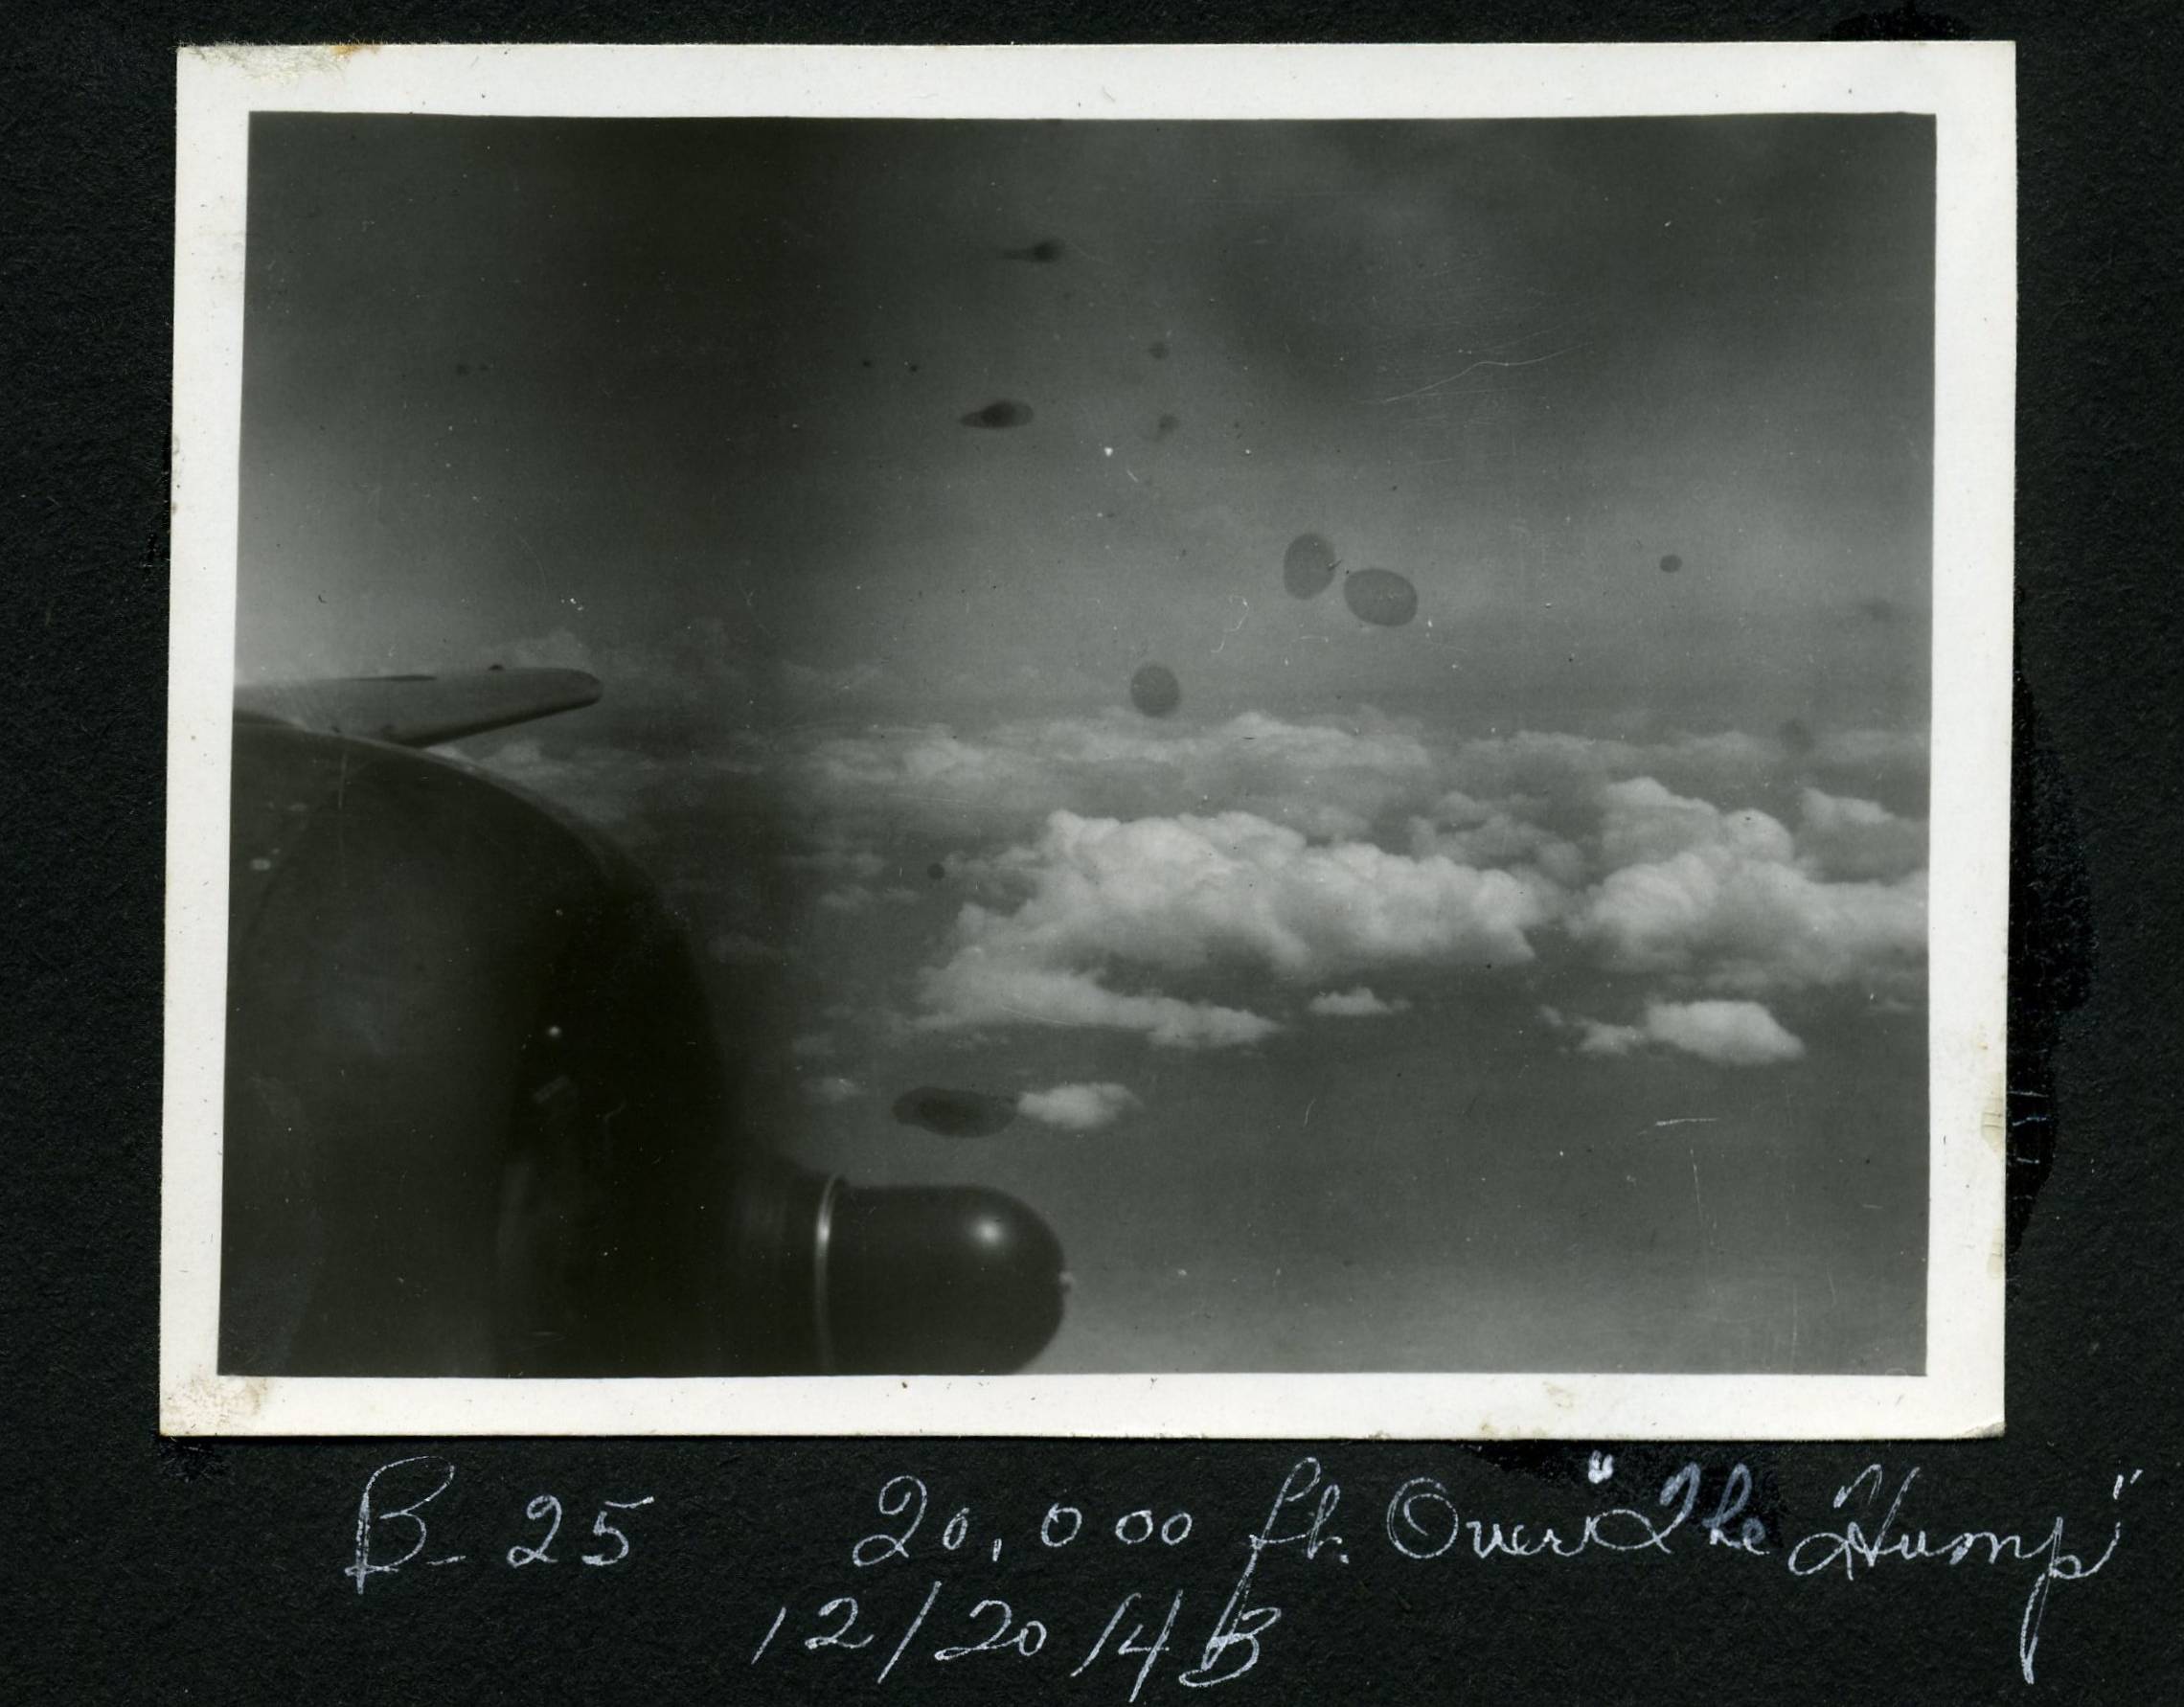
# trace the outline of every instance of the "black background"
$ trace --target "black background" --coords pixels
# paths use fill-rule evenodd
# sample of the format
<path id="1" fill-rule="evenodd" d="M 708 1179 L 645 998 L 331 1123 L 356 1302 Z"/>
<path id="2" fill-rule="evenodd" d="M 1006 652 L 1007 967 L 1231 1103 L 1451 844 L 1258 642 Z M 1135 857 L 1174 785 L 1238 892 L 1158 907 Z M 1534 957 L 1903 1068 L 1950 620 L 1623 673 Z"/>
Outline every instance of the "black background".
<path id="1" fill-rule="evenodd" d="M 1779 1549 L 1830 1522 L 1832 1491 L 1869 1461 L 1920 1472 L 1904 1514 L 1937 1534 L 2069 1524 L 2069 1549 L 2097 1554 L 2119 1514 L 2126 1533 L 2101 1577 L 2057 1584 L 2044 1620 L 2034 1699 L 2184 1699 L 2184 1454 L 2178 1450 L 2177 1042 L 2178 590 L 2176 11 L 2164 3 L 1845 15 L 1828 5 L 1137 6 L 1086 13 L 920 7 L 441 4 L 18 8 L 0 45 L 0 371 L 6 386 L 7 718 L 0 806 L 11 859 L 4 1157 L 9 1222 L 0 1256 L 5 1390 L 34 1409 L 0 1469 L 5 1618 L 25 1696 L 208 1698 L 1126 1699 L 1136 1662 L 1110 1658 L 1066 1680 L 1123 1594 L 1144 1595 L 1116 1636 L 1184 1591 L 1172 1643 L 1141 1699 L 1177 1699 L 1285 1471 L 1308 1448 L 1343 1487 L 1340 1552 L 1269 1551 L 1252 1603 L 1283 1608 L 1258 1668 L 1216 1696 L 1261 1700 L 1994 1700 L 2018 1696 L 2017 1624 L 2036 1566 L 1922 1563 L 1793 1579 Z M 157 1242 L 173 47 L 211 40 L 1807 39 L 1880 34 L 2016 38 L 2020 137 L 2018 694 L 2011 1063 L 2012 1198 L 2007 1439 L 1956 1445 L 1628 1447 L 1603 1488 L 1586 1485 L 1587 1446 L 869 1441 L 163 1443 L 156 1431 Z M 1559 1523 L 1651 1493 L 1687 1456 L 1705 1468 L 1704 1516 L 1732 1464 L 1748 1464 L 1773 1559 L 1737 1558 L 1686 1525 L 1671 1557 L 1596 1553 L 1563 1563 L 1403 1559 L 1381 1531 L 1387 1495 L 1413 1474 L 1440 1477 L 1466 1516 Z M 358 1492 L 375 1466 L 421 1450 L 457 1464 L 424 1557 L 464 1552 L 466 1563 L 351 1582 Z M 852 1565 L 881 1482 L 918 1473 L 934 1502 L 906 1563 Z M 996 1591 L 1055 1632 L 1040 1660 L 986 1652 L 937 1665 L 934 1648 L 971 1640 L 970 1603 Z M 599 1500 L 642 1498 L 624 1565 L 578 1564 Z M 549 1491 L 568 1506 L 557 1564 L 510 1569 L 504 1551 L 537 1535 L 523 1507 Z M 1123 1547 L 1106 1526 L 1134 1508 L 1194 1514 L 1188 1542 Z M 853 1592 L 871 1649 L 807 1650 L 822 1601 Z M 1058 1498 L 1085 1509 L 1085 1534 L 1060 1552 L 1038 1546 L 1039 1517 Z M 872 1679 L 936 1578 L 936 1610 L 884 1686 Z M 944 1554 L 940 1529 L 964 1505 L 971 1545 Z M 792 1612 L 758 1668 L 748 1658 L 783 1604 Z"/>

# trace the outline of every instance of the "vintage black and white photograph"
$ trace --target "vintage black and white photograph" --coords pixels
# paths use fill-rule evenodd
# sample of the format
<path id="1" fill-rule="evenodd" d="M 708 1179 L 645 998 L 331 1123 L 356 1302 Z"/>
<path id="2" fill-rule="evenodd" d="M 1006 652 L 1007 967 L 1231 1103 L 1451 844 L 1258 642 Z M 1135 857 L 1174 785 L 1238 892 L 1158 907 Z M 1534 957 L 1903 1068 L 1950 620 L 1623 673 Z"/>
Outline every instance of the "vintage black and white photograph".
<path id="1" fill-rule="evenodd" d="M 176 906 L 193 893 L 169 1011 L 197 1066 L 170 1066 L 168 1427 L 403 1427 L 371 1392 L 490 1394 L 480 1426 L 1396 1433 L 1647 1431 L 1649 1381 L 1716 1432 L 1968 1430 L 1999 1422 L 1999 1166 L 1979 1096 L 2000 1066 L 2010 328 L 1945 314 L 1943 99 L 1758 111 L 1702 73 L 1691 111 L 1134 113 L 772 109 L 746 57 L 733 111 L 524 102 L 523 57 L 435 63 L 491 100 L 348 102 L 337 62 L 278 80 L 204 68 L 246 94 L 216 265 L 180 282 L 179 371 L 194 324 L 225 438 L 194 438 L 178 380 Z"/>

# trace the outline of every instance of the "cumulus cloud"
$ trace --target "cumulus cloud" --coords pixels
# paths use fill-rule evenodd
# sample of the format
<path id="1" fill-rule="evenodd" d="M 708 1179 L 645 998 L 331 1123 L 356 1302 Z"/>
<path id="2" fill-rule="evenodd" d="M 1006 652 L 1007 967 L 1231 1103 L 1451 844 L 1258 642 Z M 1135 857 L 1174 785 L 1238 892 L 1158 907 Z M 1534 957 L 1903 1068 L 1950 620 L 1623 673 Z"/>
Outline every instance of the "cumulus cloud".
<path id="1" fill-rule="evenodd" d="M 1534 890 L 1507 873 L 1464 867 L 1444 855 L 1407 856 L 1361 841 L 1313 845 L 1298 832 L 1246 813 L 1116 821 L 1057 811 L 1039 841 L 1015 861 L 1031 894 L 1013 913 L 967 906 L 957 927 L 965 945 L 1043 965 L 1087 966 L 1122 961 L 1176 971 L 1224 963 L 1251 966 L 1300 981 L 1369 967 L 1408 964 L 1515 964 L 1534 955 L 1524 933 L 1546 916 Z"/>
<path id="2" fill-rule="evenodd" d="M 1109 1026 L 1145 1032 L 1152 1041 L 1181 1048 L 1253 1042 L 1277 1027 L 1252 1012 L 1162 994 L 1119 992 L 1104 981 L 1117 967 L 1178 974 L 1240 966 L 1300 982 L 1373 966 L 1513 964 L 1533 957 L 1524 931 L 1546 916 L 1534 888 L 1506 873 L 1475 871 L 1438 854 L 1416 859 L 1363 843 L 1311 844 L 1300 833 L 1244 813 L 1119 822 L 1057 811 L 1037 843 L 1015 851 L 1004 863 L 1028 894 L 1012 912 L 967 904 L 958 919 L 952 955 L 922 977 L 923 1023 L 932 1026 L 1021 1023 Z"/>
<path id="3" fill-rule="evenodd" d="M 1800 861 L 1797 842 L 1779 821 L 1754 810 L 1723 812 L 1705 802 L 1675 796 L 1651 778 L 1605 786 L 1599 844 L 1607 874 L 1577 901 L 1565 922 L 1568 934 L 1616 970 L 1673 974 L 1711 988 L 1745 994 L 1819 986 L 1897 987 L 1916 977 L 1925 953 L 1925 881 L 1921 872 L 1893 882 L 1828 882 Z"/>
<path id="4" fill-rule="evenodd" d="M 1707 1000 L 1681 1003 L 1656 1002 L 1648 1004 L 1645 1026 L 1649 1036 L 1666 1045 L 1723 1065 L 1758 1065 L 1801 1058 L 1805 1052 L 1804 1043 L 1782 1027 L 1767 1009 L 1753 1001 Z"/>
<path id="5" fill-rule="evenodd" d="M 1675 795 L 1654 778 L 1643 777 L 1604 785 L 1599 792 L 1601 856 L 1608 870 L 1663 861 L 1694 849 L 1721 848 L 1740 859 L 1785 864 L 1795 856 L 1795 844 L 1788 831 L 1774 817 L 1753 808 L 1725 811 L 1705 801 Z"/>
<path id="6" fill-rule="evenodd" d="M 945 871 L 974 897 L 921 984 L 921 1026 L 1082 1025 L 1131 1029 L 1172 1048 L 1250 1043 L 1278 1028 L 1265 1015 L 1198 998 L 1205 979 L 1240 969 L 1307 984 L 1407 968 L 1522 967 L 1552 940 L 1600 969 L 1655 977 L 1662 994 L 1757 998 L 1786 990 L 1846 987 L 1881 998 L 1914 990 L 1924 968 L 1926 915 L 1924 827 L 1867 798 L 1809 785 L 1846 764 L 1889 786 L 1925 761 L 1923 737 L 1877 731 L 1615 739 L 1533 732 L 1458 738 L 1378 717 L 1297 723 L 1251 713 L 1218 724 L 1164 726 L 1115 715 L 1007 723 L 970 737 L 936 727 L 824 734 L 786 749 L 781 796 L 806 811 L 809 865 L 837 878 L 829 908 L 867 905 L 877 837 L 903 830 L 951 841 Z"/>
<path id="7" fill-rule="evenodd" d="M 1897 816 L 1871 800 L 1831 795 L 1809 786 L 1801 790 L 1798 848 L 1814 869 L 1829 877 L 1888 881 L 1900 879 L 1923 869 L 1927 856 L 1925 825 Z"/>
<path id="8" fill-rule="evenodd" d="M 1346 991 L 1325 992 L 1313 996 L 1307 1004 L 1308 1012 L 1316 1015 L 1341 1017 L 1371 1017 L 1394 1014 L 1407 1011 L 1411 1004 L 1405 999 L 1383 1000 L 1368 988 L 1360 986 Z"/>
<path id="9" fill-rule="evenodd" d="M 1139 1099 L 1121 1083 L 1103 1082 L 1062 1084 L 1047 1090 L 1023 1093 L 1016 1104 L 1019 1112 L 1043 1124 L 1074 1131 L 1091 1131 L 1110 1125 L 1124 1113 L 1139 1105 Z"/>
<path id="10" fill-rule="evenodd" d="M 808 1084 L 808 1094 L 820 1103 L 832 1105 L 853 1100 L 861 1094 L 861 1087 L 853 1081 L 844 1076 L 835 1075 L 821 1078 Z"/>
<path id="11" fill-rule="evenodd" d="M 1611 969 L 1685 975 L 1715 989 L 1750 991 L 1825 986 L 1895 984 L 1915 973 L 1925 951 L 1925 896 L 1922 876 L 1895 885 L 1821 883 L 1789 866 L 1748 861 L 1715 847 L 1615 872 L 1587 896 L 1568 926 L 1574 939 L 1597 951 Z"/>
<path id="12" fill-rule="evenodd" d="M 1245 812 L 1114 819 L 1053 811 L 1038 838 L 983 862 L 986 876 L 1010 889 L 1014 904 L 968 904 L 959 916 L 947 961 L 924 974 L 925 1024 L 1112 1024 L 1182 1046 L 1245 1041 L 1272 1027 L 1262 1016 L 1154 992 L 1124 993 L 1112 981 L 1126 967 L 1143 979 L 1245 967 L 1297 983 L 1418 967 L 1505 968 L 1532 962 L 1541 933 L 1558 934 L 1603 969 L 1663 977 L 1673 990 L 1746 997 L 1810 988 L 1850 987 L 1884 994 L 1914 987 L 1923 968 L 1926 920 L 1922 828 L 1869 802 L 1807 788 L 1800 800 L 1800 832 L 1757 808 L 1722 808 L 1648 777 L 1598 780 L 1562 805 L 1584 825 L 1567 835 L 1527 817 L 1526 796 L 1491 804 L 1460 790 L 1445 791 L 1412 824 L 1408 854 L 1358 839 L 1313 840 L 1298 830 Z M 1315 1013 L 1368 1012 L 1353 993 L 1310 1004 Z M 1574 763 L 1581 749 L 1538 741 L 1555 764 Z"/>
<path id="13" fill-rule="evenodd" d="M 1621 1056 L 1632 1052 L 1647 1040 L 1647 1033 L 1642 1026 L 1615 1024 L 1578 1016 L 1565 1021 L 1554 1009 L 1542 1009 L 1542 1014 L 1557 1023 L 1565 1025 L 1579 1035 L 1578 1050 L 1581 1055 Z"/>
<path id="14" fill-rule="evenodd" d="M 1802 1058 L 1806 1051 L 1802 1041 L 1783 1028 L 1764 1006 L 1749 1000 L 1701 1000 L 1689 1002 L 1648 1002 L 1642 1023 L 1635 1025 L 1615 1024 L 1580 1017 L 1566 1018 L 1551 1008 L 1541 1012 L 1551 1023 L 1578 1033 L 1580 1054 L 1621 1056 L 1649 1045 L 1672 1048 L 1724 1066 L 1759 1066 Z"/>
<path id="15" fill-rule="evenodd" d="M 970 948 L 960 950 L 945 966 L 925 971 L 920 987 L 927 1011 L 916 1023 L 926 1030 L 1009 1024 L 1104 1028 L 1143 1033 L 1154 1045 L 1181 1049 L 1231 1047 L 1257 1042 L 1280 1029 L 1276 1022 L 1249 1011 L 1165 995 L 1115 991 L 1090 972 L 1029 965 Z"/>
<path id="16" fill-rule="evenodd" d="M 1469 866 L 1504 869 L 1536 883 L 1548 902 L 1558 903 L 1560 890 L 1583 883 L 1587 868 L 1584 853 L 1575 843 L 1504 808 L 1487 806 L 1455 789 L 1436 803 L 1429 813 L 1410 820 L 1410 847 L 1416 855 L 1441 854 Z"/>

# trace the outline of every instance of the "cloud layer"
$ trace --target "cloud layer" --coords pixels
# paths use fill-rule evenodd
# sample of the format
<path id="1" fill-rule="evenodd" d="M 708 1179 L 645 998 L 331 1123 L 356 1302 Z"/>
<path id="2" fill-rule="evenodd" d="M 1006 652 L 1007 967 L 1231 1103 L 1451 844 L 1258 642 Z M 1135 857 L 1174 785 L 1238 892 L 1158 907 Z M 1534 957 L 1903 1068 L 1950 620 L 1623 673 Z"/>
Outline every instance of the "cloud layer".
<path id="1" fill-rule="evenodd" d="M 1017 835 L 1057 810 L 1129 819 L 1232 808 L 1326 840 L 1363 835 L 1376 819 L 1404 803 L 1436 794 L 1440 763 L 1419 730 L 1371 715 L 1347 724 L 1289 722 L 1254 712 L 1207 727 L 1154 728 L 1143 718 L 1119 714 L 1003 724 L 974 739 L 931 726 L 823 738 L 795 760 L 799 786 L 813 808 L 835 820 L 907 819 L 939 834 L 973 840 Z"/>
<path id="2" fill-rule="evenodd" d="M 957 922 L 953 953 L 922 985 L 928 1024 L 990 1024 L 1012 1015 L 1047 1024 L 1103 1024 L 1145 1031 L 1154 1041 L 1181 1046 L 1250 1042 L 1275 1030 L 1275 1022 L 1248 1012 L 1164 996 L 1118 994 L 1099 981 L 1102 971 L 1119 966 L 1172 975 L 1239 967 L 1298 984 L 1372 967 L 1510 965 L 1533 958 L 1524 931 L 1547 918 L 1536 889 L 1507 873 L 1467 868 L 1439 854 L 1416 858 L 1355 841 L 1323 844 L 1247 813 L 1117 821 L 1056 811 L 1039 840 L 1005 863 L 1029 892 L 1012 912 L 967 904 Z"/>
<path id="3" fill-rule="evenodd" d="M 1559 960 L 1653 983 L 1661 999 L 1711 1014 L 1691 997 L 1742 998 L 1835 989 L 1899 997 L 1923 977 L 1926 914 L 1922 827 L 1868 799 L 1774 783 L 1796 826 L 1754 805 L 1724 806 L 1624 769 L 1641 761 L 1751 796 L 1782 750 L 1733 735 L 1654 746 L 1541 735 L 1456 743 L 1436 755 L 1411 736 L 1384 730 L 1328 741 L 1323 751 L 1384 784 L 1368 829 L 1308 829 L 1242 810 L 1094 817 L 1058 808 L 1030 837 L 973 862 L 987 886 L 958 916 L 944 952 L 921 982 L 921 1024 L 944 1027 L 1033 1023 L 1133 1029 L 1169 1047 L 1215 1047 L 1258 1041 L 1303 1013 L 1377 1018 L 1402 1011 L 1366 987 L 1327 990 L 1331 980 L 1439 970 L 1484 977 L 1528 967 L 1552 945 Z M 1179 743 L 1192 767 L 1207 763 L 1216 737 L 1257 745 L 1278 723 L 1240 719 Z M 1202 990 L 1227 974 L 1258 979 L 1250 1004 L 1207 1001 Z M 1280 790 L 1263 767 L 1263 798 L 1290 798 L 1290 819 L 1312 778 L 1301 770 Z M 1267 741 L 1273 755 L 1316 752 L 1319 733 Z M 1282 987 L 1322 985 L 1316 997 L 1285 997 Z M 1401 760 L 1369 766 L 1359 753 L 1384 750 Z"/>
<path id="4" fill-rule="evenodd" d="M 1786 777 L 1804 775 L 1818 785 L 1844 776 L 1895 785 L 1923 775 L 1927 744 L 1922 736 L 1899 731 L 1837 730 L 1788 737 L 1720 732 L 1639 740 L 1543 732 L 1458 736 L 1363 709 L 1351 717 L 1292 721 L 1254 712 L 1211 724 L 1158 724 L 1125 712 L 1001 723 L 973 736 L 932 725 L 824 735 L 776 755 L 796 794 L 812 815 L 844 831 L 888 822 L 967 842 L 1022 838 L 1057 810 L 1125 819 L 1242 811 L 1325 841 L 1362 838 L 1413 815 L 1429 815 L 1453 792 L 1527 823 L 1583 815 L 1609 783 L 1649 776 L 1678 791 L 1716 799 L 1747 795 Z"/>
<path id="5" fill-rule="evenodd" d="M 915 1024 L 931 1030 L 1031 1025 L 1121 1029 L 1173 1049 L 1252 1045 L 1311 1014 L 1385 1019 L 1407 1005 L 1373 994 L 1373 980 L 1427 976 L 1504 977 L 1540 964 L 1646 983 L 1646 994 L 1673 1007 L 1836 990 L 1886 1001 L 1914 997 L 1923 981 L 1926 927 L 1925 825 L 1858 789 L 1916 801 L 1926 745 L 1916 734 L 1874 730 L 1725 732 L 1638 740 L 1536 732 L 1459 736 L 1372 714 L 1295 723 L 1254 713 L 1199 726 L 1105 715 L 1001 723 L 975 735 L 930 726 L 727 740 L 683 765 L 518 740 L 485 761 L 506 775 L 623 819 L 647 786 L 704 787 L 779 815 L 782 869 L 822 910 L 845 915 L 943 894 L 876 882 L 905 847 L 926 849 L 963 905 L 917 978 Z"/>

